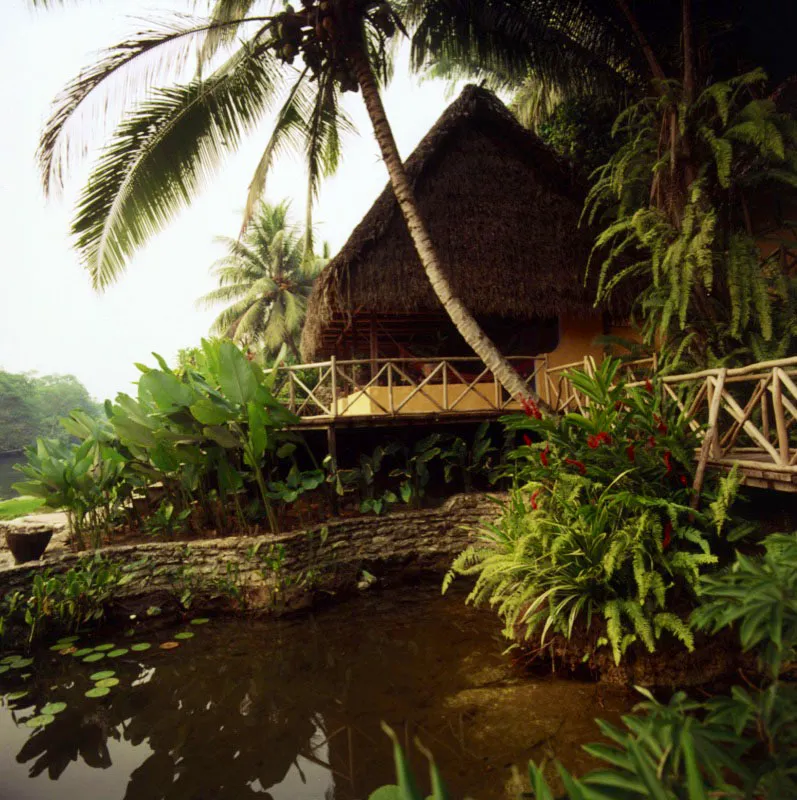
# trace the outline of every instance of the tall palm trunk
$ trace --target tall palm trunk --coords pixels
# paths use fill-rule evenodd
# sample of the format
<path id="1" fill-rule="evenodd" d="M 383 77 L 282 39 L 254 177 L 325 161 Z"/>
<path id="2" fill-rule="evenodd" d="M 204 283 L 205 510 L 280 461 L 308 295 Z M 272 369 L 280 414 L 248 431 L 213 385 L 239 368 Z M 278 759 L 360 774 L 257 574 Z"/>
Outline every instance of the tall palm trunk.
<path id="1" fill-rule="evenodd" d="M 551 409 L 530 389 L 488 336 L 482 330 L 469 310 L 454 293 L 446 276 L 417 205 L 413 190 L 398 151 L 369 60 L 362 45 L 353 46 L 349 53 L 349 61 L 362 91 L 365 104 L 388 172 L 391 185 L 419 258 L 434 291 L 459 333 L 495 377 L 513 397 L 531 398 L 544 410 L 550 413 Z"/>

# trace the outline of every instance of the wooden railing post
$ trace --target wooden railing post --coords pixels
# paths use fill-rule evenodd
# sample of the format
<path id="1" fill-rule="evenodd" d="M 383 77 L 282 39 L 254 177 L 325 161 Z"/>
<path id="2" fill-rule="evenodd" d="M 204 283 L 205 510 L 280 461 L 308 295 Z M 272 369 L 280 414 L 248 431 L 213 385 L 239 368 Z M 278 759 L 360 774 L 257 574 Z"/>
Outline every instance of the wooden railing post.
<path id="1" fill-rule="evenodd" d="M 332 395 L 331 408 L 332 416 L 334 419 L 337 415 L 337 373 L 336 358 L 334 354 L 330 356 L 331 372 L 331 391 Z"/>
<path id="2" fill-rule="evenodd" d="M 388 405 L 391 416 L 395 414 L 395 409 L 393 387 L 393 364 L 391 360 L 387 364 L 387 377 L 388 399 Z"/>
<path id="3" fill-rule="evenodd" d="M 295 413 L 297 407 L 296 403 L 295 386 L 293 378 L 293 372 L 288 368 L 286 368 L 287 374 L 288 375 L 289 393 L 290 410 Z"/>
<path id="4" fill-rule="evenodd" d="M 790 461 L 789 452 L 789 438 L 785 415 L 783 402 L 781 381 L 778 368 L 773 368 L 772 389 L 773 409 L 775 418 L 778 441 L 778 447 L 781 466 L 788 466 Z"/>
<path id="5" fill-rule="evenodd" d="M 448 395 L 448 361 L 443 362 L 442 376 L 443 408 L 446 412 L 449 410 Z"/>
<path id="6" fill-rule="evenodd" d="M 713 392 L 709 409 L 707 435 L 710 430 L 712 432 L 711 453 L 714 458 L 720 458 L 721 454 L 719 443 L 720 438 L 716 429 L 727 372 L 727 368 L 721 368 L 713 385 Z M 711 382 L 711 377 L 706 379 Z"/>

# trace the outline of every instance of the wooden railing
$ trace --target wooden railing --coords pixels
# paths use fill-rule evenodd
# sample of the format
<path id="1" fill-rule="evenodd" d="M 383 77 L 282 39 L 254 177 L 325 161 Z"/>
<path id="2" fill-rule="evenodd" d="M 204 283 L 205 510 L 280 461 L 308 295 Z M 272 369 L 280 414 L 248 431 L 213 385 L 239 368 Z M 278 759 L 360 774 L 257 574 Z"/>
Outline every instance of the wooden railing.
<path id="1" fill-rule="evenodd" d="M 519 405 L 494 378 L 489 370 L 474 357 L 338 360 L 333 356 L 329 361 L 278 367 L 274 390 L 280 400 L 292 411 L 304 420 L 316 422 L 336 419 L 340 417 L 393 416 L 490 411 L 498 412 L 517 409 Z M 508 359 L 520 372 L 526 384 L 533 388 L 544 379 L 547 355 L 533 356 L 513 356 Z"/>
<path id="2" fill-rule="evenodd" d="M 567 371 L 580 370 L 594 376 L 596 362 L 592 356 L 585 356 L 582 360 L 546 369 L 545 374 L 545 385 L 542 393 L 544 398 L 556 411 L 585 413 L 589 407 L 589 399 L 576 389 L 567 376 Z M 617 378 L 630 382 L 635 382 L 652 376 L 656 369 L 656 356 L 624 362 L 617 373 Z"/>
<path id="3" fill-rule="evenodd" d="M 685 374 L 662 377 L 660 381 L 665 400 L 676 404 L 695 431 L 704 435 L 698 459 L 697 486 L 701 485 L 703 472 L 709 465 L 728 469 L 735 465 L 742 471 L 748 484 L 771 487 L 787 491 L 797 491 L 797 363 L 797 356 L 730 369 L 714 369 Z"/>

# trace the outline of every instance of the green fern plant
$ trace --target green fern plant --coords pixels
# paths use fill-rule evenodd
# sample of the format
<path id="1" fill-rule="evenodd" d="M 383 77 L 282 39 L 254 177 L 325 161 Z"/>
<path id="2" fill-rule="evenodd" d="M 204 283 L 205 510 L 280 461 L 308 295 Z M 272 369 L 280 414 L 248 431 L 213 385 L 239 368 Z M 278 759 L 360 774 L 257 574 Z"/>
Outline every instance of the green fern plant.
<path id="1" fill-rule="evenodd" d="M 590 224 L 602 224 L 593 254 L 602 260 L 598 275 L 597 302 L 606 301 L 619 287 L 634 283 L 647 342 L 661 340 L 684 359 L 703 364 L 771 342 L 791 341 L 797 316 L 789 301 L 785 264 L 795 242 L 783 237 L 767 256 L 762 253 L 750 208 L 762 191 L 794 192 L 797 188 L 797 121 L 777 110 L 772 100 L 759 98 L 767 79 L 760 69 L 729 80 L 711 84 L 690 104 L 683 86 L 674 80 L 662 84 L 662 94 L 644 99 L 620 113 L 612 133 L 622 142 L 609 161 L 594 173 L 595 181 L 586 201 L 584 217 Z"/>

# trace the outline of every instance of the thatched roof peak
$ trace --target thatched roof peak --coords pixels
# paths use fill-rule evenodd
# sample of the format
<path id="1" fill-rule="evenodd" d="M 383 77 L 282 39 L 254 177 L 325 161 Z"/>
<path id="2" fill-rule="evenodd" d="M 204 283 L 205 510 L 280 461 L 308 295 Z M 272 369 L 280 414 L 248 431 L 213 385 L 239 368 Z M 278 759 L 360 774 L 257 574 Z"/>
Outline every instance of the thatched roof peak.
<path id="1" fill-rule="evenodd" d="M 591 307 L 591 297 L 583 288 L 584 272 L 592 240 L 578 225 L 586 189 L 569 161 L 561 157 L 534 134 L 521 126 L 502 102 L 491 92 L 470 84 L 445 111 L 404 163 L 442 263 L 456 292 L 476 315 L 495 314 L 523 319 Z M 389 182 L 344 246 L 320 274 L 311 296 L 302 344 L 304 357 L 319 357 L 324 326 L 336 313 L 433 311 L 440 307 L 417 257 Z"/>

